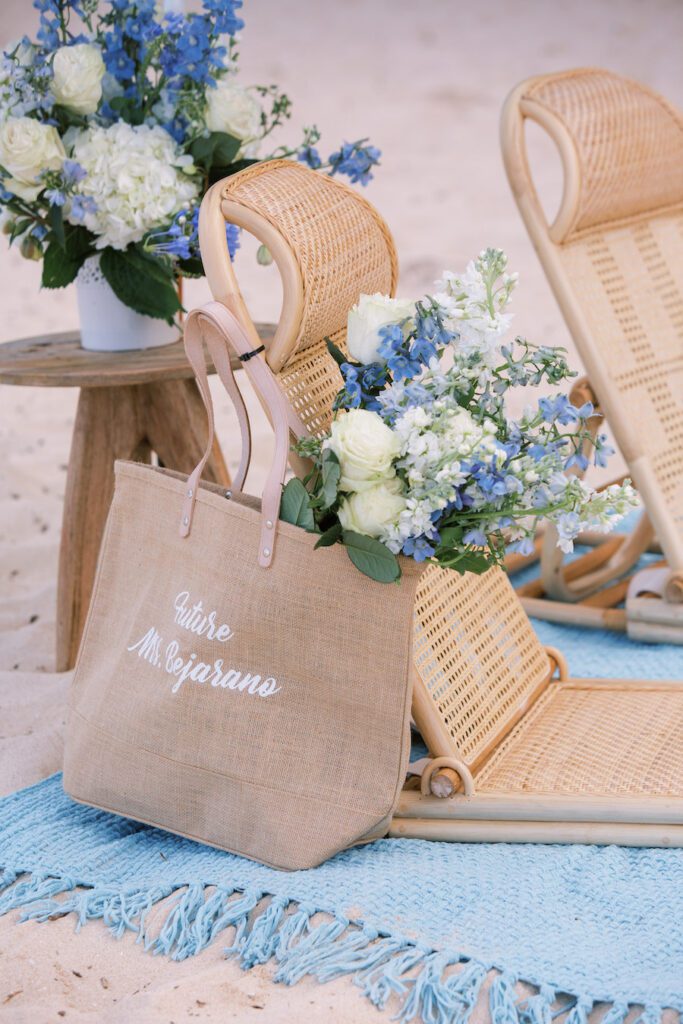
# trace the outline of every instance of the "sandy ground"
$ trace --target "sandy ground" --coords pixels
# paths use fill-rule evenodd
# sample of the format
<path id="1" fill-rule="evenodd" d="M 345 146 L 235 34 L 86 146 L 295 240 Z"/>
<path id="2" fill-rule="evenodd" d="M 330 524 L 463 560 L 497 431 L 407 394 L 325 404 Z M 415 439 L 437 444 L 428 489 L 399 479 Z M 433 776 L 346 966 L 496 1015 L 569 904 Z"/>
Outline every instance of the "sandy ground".
<path id="1" fill-rule="evenodd" d="M 583 65 L 604 65 L 648 83 L 683 105 L 679 41 L 683 28 L 681 0 L 572 0 L 560 5 L 538 0 L 461 5 L 452 0 L 344 0 L 291 0 L 285 6 L 275 0 L 247 1 L 242 60 L 244 82 L 280 82 L 295 102 L 295 120 L 285 135 L 293 139 L 300 124 L 317 121 L 330 149 L 341 139 L 369 135 L 384 151 L 383 165 L 368 193 L 394 231 L 402 262 L 401 293 L 420 294 L 445 267 L 458 269 L 486 244 L 503 246 L 521 277 L 515 328 L 535 340 L 572 346 L 509 194 L 498 150 L 497 121 L 506 91 L 528 74 Z M 232 1021 L 371 1021 L 381 1017 L 346 980 L 322 986 L 307 981 L 290 990 L 271 985 L 266 967 L 246 974 L 221 958 L 221 944 L 181 966 L 146 956 L 128 940 L 117 943 L 97 924 L 74 936 L 72 921 L 18 926 L 7 918 L 0 921 L 0 1021 L 25 1022 Z M 53 675 L 56 567 L 64 483 L 76 397 L 72 390 L 0 388 L 0 790 L 6 793 L 59 769 L 67 677 Z M 77 326 L 74 291 L 39 292 L 39 267 L 0 247 L 3 312 L 0 341 Z M 274 271 L 258 268 L 248 250 L 237 265 L 248 301 L 258 319 L 276 318 L 280 300 Z M 4 0 L 0 32 L 8 40 L 34 28 L 36 18 L 28 0 Z M 551 210 L 558 194 L 558 169 L 554 154 L 534 139 L 540 164 L 539 183 Z M 219 394 L 219 432 L 230 461 L 236 455 L 232 415 Z M 262 421 L 256 437 L 261 455 L 252 485 L 258 489 L 268 451 L 267 428 Z M 208 296 L 201 282 L 188 290 L 191 305 Z"/>

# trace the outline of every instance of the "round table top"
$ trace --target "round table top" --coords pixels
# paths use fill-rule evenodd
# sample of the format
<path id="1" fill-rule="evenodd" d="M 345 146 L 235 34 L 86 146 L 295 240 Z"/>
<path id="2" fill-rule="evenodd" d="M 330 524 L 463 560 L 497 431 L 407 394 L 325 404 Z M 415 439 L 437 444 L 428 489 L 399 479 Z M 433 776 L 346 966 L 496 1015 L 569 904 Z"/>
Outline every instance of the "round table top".
<path id="1" fill-rule="evenodd" d="M 185 356 L 182 340 L 156 348 L 118 352 L 95 352 L 81 348 L 79 332 L 65 332 L 20 339 L 0 344 L 0 383 L 15 385 L 65 387 L 108 387 L 192 378 L 194 374 Z M 256 324 L 259 334 L 266 341 L 273 337 L 275 326 L 271 324 Z M 236 368 L 242 366 L 235 356 L 231 361 Z M 215 372 L 211 365 L 208 372 Z"/>

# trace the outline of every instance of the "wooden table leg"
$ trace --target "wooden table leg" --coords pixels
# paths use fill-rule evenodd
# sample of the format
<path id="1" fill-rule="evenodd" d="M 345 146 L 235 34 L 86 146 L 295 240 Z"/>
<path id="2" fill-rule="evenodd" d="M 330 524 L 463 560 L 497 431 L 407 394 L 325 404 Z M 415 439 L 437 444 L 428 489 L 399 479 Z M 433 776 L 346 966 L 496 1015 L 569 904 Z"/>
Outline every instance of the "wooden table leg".
<path id="1" fill-rule="evenodd" d="M 163 465 L 183 473 L 190 473 L 199 462 L 204 452 L 207 436 L 207 421 L 206 414 L 195 380 L 183 380 L 153 383 L 140 386 L 140 415 L 144 433 Z M 218 442 L 214 441 L 213 452 L 206 465 L 203 477 L 209 481 L 230 486 L 230 477 Z"/>
<path id="2" fill-rule="evenodd" d="M 102 534 L 113 492 L 113 463 L 117 457 L 128 457 L 138 450 L 143 440 L 139 428 L 137 410 L 137 388 L 131 386 L 84 388 L 80 392 L 72 440 L 65 495 L 59 563 L 57 610 L 57 671 L 67 670 L 74 664 L 88 608 Z"/>
<path id="3" fill-rule="evenodd" d="M 102 535 L 114 487 L 113 463 L 118 459 L 148 461 L 153 448 L 167 467 L 190 473 L 203 453 L 206 435 L 206 416 L 194 381 L 182 380 L 147 385 L 87 388 L 80 391 L 72 441 L 66 487 L 59 562 L 57 609 L 57 672 L 74 666 L 89 605 Z M 217 442 L 205 472 L 206 478 L 229 486 L 231 480 Z"/>

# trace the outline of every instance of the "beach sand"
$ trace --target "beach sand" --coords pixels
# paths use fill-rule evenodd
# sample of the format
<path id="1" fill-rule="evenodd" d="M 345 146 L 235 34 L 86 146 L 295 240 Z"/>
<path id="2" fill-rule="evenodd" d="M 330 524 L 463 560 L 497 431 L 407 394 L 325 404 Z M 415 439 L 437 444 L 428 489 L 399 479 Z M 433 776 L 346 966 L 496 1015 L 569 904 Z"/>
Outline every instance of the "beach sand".
<path id="1" fill-rule="evenodd" d="M 683 8 L 679 0 L 571 0 L 563 5 L 534 0 L 461 5 L 451 0 L 344 0 L 253 1 L 245 3 L 247 27 L 241 49 L 244 84 L 278 82 L 294 100 L 294 120 L 281 137 L 295 140 L 301 124 L 316 122 L 323 131 L 323 150 L 329 151 L 341 140 L 369 136 L 383 151 L 383 164 L 367 193 L 393 229 L 401 260 L 400 294 L 417 295 L 430 287 L 443 268 L 458 269 L 487 244 L 503 247 L 521 276 L 514 329 L 535 341 L 568 346 L 575 368 L 580 369 L 571 342 L 519 218 L 504 176 L 498 145 L 498 115 L 505 94 L 521 78 L 541 71 L 600 64 L 644 81 L 683 106 L 680 48 Z M 245 973 L 222 957 L 222 943 L 181 965 L 145 955 L 129 936 L 118 943 L 96 922 L 75 935 L 72 920 L 20 925 L 10 916 L 0 919 L 0 1020 L 9 1024 L 54 1022 L 207 1021 L 378 1021 L 383 1019 L 346 979 L 322 986 L 306 980 L 290 990 L 270 983 L 268 966 Z M 3 388 L 0 395 L 0 790 L 7 793 L 59 770 L 68 676 L 54 674 L 55 591 L 61 509 L 77 393 L 67 389 Z M 0 341 L 77 327 L 75 291 L 39 292 L 40 267 L 0 245 L 3 312 Z M 237 267 L 251 310 L 258 319 L 276 319 L 280 303 L 275 270 L 256 266 L 253 247 L 245 246 Z M 37 17 L 27 0 L 4 0 L 1 31 L 6 40 L 34 30 Z M 551 209 L 559 191 L 558 165 L 552 150 L 533 140 L 541 164 L 539 183 Z M 233 469 L 236 461 L 235 422 L 226 398 L 215 388 L 220 438 Z M 252 395 L 248 402 L 259 418 L 256 440 L 258 459 L 251 486 L 258 491 L 269 456 L 270 434 Z M 203 281 L 186 290 L 190 306 L 209 297 Z"/>

